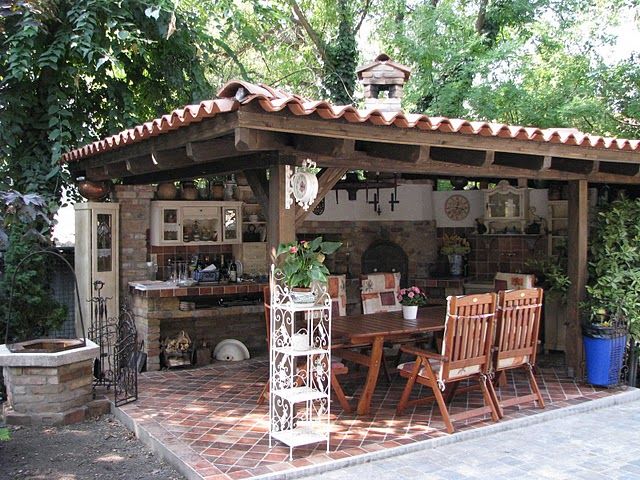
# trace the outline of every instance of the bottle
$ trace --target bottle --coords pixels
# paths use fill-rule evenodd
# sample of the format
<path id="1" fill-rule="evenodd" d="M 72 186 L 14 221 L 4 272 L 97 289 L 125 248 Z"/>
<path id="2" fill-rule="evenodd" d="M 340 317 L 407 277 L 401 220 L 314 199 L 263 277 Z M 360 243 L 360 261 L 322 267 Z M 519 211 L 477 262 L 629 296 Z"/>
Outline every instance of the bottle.
<path id="1" fill-rule="evenodd" d="M 228 280 L 228 272 L 227 267 L 224 260 L 224 255 L 220 255 L 220 281 L 223 281 Z"/>
<path id="2" fill-rule="evenodd" d="M 230 261 L 229 270 L 229 281 L 234 283 L 237 282 L 237 267 L 234 261 Z"/>

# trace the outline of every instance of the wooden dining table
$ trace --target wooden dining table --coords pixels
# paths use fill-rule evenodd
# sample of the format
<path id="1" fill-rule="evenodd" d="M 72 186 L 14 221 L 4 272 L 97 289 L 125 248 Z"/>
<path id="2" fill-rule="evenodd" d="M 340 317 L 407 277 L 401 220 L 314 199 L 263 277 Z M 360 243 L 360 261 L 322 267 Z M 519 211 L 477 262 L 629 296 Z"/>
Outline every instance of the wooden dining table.
<path id="1" fill-rule="evenodd" d="M 367 314 L 351 315 L 333 318 L 331 331 L 332 337 L 332 347 L 335 354 L 345 359 L 368 367 L 367 376 L 362 394 L 358 402 L 357 413 L 365 416 L 370 413 L 372 397 L 377 384 L 383 353 L 383 345 L 385 341 L 408 341 L 430 332 L 435 332 L 444 330 L 446 307 L 442 305 L 419 307 L 417 318 L 413 320 L 405 320 L 401 311 Z M 369 355 L 353 350 L 357 347 L 371 347 Z"/>

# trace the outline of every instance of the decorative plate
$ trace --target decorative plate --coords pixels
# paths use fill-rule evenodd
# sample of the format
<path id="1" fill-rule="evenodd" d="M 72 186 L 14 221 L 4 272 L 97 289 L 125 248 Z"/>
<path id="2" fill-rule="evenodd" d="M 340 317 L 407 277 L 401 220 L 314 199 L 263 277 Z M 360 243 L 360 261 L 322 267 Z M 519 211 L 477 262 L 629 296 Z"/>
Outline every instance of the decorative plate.
<path id="1" fill-rule="evenodd" d="M 450 220 L 460 221 L 464 219 L 468 216 L 470 209 L 470 204 L 468 199 L 462 195 L 456 194 L 447 198 L 444 207 L 445 213 Z"/>

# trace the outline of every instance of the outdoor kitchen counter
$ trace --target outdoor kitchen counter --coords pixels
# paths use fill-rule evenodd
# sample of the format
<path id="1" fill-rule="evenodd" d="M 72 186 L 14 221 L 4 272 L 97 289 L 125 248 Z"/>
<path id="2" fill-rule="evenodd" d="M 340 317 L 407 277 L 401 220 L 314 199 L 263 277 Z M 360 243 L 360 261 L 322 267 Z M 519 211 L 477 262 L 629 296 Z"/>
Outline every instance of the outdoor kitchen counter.
<path id="1" fill-rule="evenodd" d="M 253 283 L 247 282 L 232 284 L 198 285 L 187 288 L 179 287 L 163 282 L 142 281 L 129 283 L 130 303 L 135 318 L 139 342 L 144 340 L 144 349 L 147 354 L 147 369 L 151 371 L 160 369 L 160 351 L 161 341 L 167 338 L 172 338 L 184 330 L 198 347 L 205 343 L 212 348 L 219 342 L 225 339 L 237 339 L 245 344 L 252 356 L 266 351 L 266 331 L 263 302 L 260 295 L 267 283 Z M 198 305 L 196 309 L 180 310 L 180 303 L 184 301 L 190 301 Z M 221 305 L 206 303 L 224 297 L 225 303 Z"/>
<path id="2" fill-rule="evenodd" d="M 132 295 L 152 298 L 167 297 L 175 297 L 220 295 L 254 293 L 261 293 L 268 283 L 245 282 L 235 283 L 220 283 L 198 284 L 192 287 L 182 287 L 163 281 L 134 281 L 129 283 L 129 290 Z"/>

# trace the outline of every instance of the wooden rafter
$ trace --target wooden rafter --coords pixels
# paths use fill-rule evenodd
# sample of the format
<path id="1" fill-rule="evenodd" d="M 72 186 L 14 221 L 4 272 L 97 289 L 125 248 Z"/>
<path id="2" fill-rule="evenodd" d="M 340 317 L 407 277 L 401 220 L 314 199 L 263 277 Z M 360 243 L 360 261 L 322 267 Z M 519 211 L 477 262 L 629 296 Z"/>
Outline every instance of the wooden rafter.
<path id="1" fill-rule="evenodd" d="M 326 168 L 318 180 L 319 185 L 318 194 L 314 202 L 312 203 L 307 211 L 298 206 L 296 208 L 295 220 L 296 226 L 301 225 L 307 216 L 333 188 L 338 181 L 346 174 L 347 169 L 343 168 Z"/>

